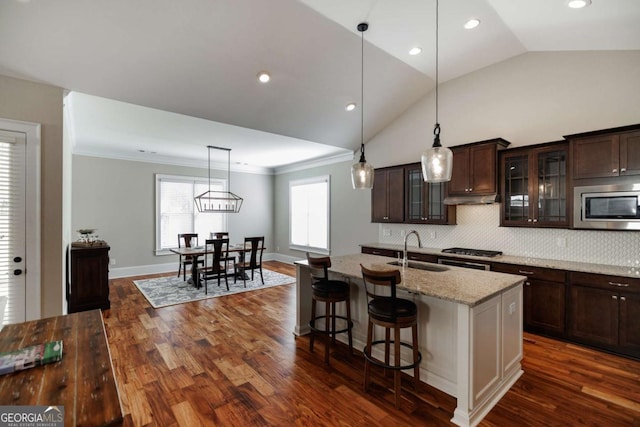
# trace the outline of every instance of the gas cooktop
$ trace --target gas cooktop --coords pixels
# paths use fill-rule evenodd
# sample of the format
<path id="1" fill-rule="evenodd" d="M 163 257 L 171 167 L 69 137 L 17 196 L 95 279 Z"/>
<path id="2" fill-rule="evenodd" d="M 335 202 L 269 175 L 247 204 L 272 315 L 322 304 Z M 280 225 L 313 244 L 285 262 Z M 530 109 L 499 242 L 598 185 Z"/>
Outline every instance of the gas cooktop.
<path id="1" fill-rule="evenodd" d="M 502 255 L 502 251 L 481 250 L 477 249 L 463 248 L 453 247 L 455 248 L 449 248 L 441 250 L 444 253 L 448 253 L 460 255 L 480 256 L 485 257 L 496 257 L 494 256 Z"/>

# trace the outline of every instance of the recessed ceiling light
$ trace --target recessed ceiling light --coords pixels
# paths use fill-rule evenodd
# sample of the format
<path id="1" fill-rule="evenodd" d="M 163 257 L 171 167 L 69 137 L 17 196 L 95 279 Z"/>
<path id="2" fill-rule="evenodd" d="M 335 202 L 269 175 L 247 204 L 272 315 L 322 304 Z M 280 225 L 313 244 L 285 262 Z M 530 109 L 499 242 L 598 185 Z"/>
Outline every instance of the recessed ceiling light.
<path id="1" fill-rule="evenodd" d="M 260 82 L 262 83 L 266 83 L 270 81 L 270 76 L 268 72 L 263 71 L 259 73 L 258 73 L 257 77 Z"/>
<path id="2" fill-rule="evenodd" d="M 467 29 L 473 29 L 479 26 L 480 22 L 480 20 L 476 18 L 471 18 L 464 24 L 464 28 Z"/>
<path id="3" fill-rule="evenodd" d="M 590 5 L 591 4 L 591 0 L 569 0 L 567 4 L 569 8 L 578 9 L 583 8 Z"/>
<path id="4" fill-rule="evenodd" d="M 356 108 L 356 104 L 354 103 L 350 103 L 346 105 L 345 110 L 348 111 L 352 111 Z"/>
<path id="5" fill-rule="evenodd" d="M 414 56 L 420 54 L 422 52 L 422 48 L 420 47 L 412 47 L 414 48 L 410 49 L 409 54 Z"/>

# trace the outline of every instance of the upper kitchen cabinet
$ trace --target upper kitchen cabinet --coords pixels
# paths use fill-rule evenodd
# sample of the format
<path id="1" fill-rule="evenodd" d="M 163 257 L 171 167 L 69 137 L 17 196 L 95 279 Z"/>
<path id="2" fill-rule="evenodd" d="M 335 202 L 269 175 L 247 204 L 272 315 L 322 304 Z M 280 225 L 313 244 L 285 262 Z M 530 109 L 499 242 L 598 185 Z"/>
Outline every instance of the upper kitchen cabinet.
<path id="1" fill-rule="evenodd" d="M 626 176 L 640 174 L 640 125 L 630 126 L 565 136 L 571 142 L 571 156 L 574 179 Z"/>
<path id="2" fill-rule="evenodd" d="M 567 168 L 569 147 L 567 142 L 557 142 L 526 148 L 503 151 L 500 156 L 500 173 L 502 205 L 501 210 L 501 226 L 550 227 L 569 227 L 569 206 L 567 202 L 568 178 Z"/>
<path id="3" fill-rule="evenodd" d="M 372 222 L 393 223 L 402 223 L 404 220 L 404 166 L 396 166 L 394 167 L 375 169 L 374 182 L 372 193 Z"/>
<path id="4" fill-rule="evenodd" d="M 501 138 L 494 139 L 461 146 L 451 147 L 453 154 L 453 169 L 452 178 L 449 184 L 449 196 L 486 195 L 497 194 L 497 151 L 509 145 L 509 142 Z"/>
<path id="5" fill-rule="evenodd" d="M 426 183 L 423 177 L 422 168 L 420 163 L 416 163 L 405 166 L 405 175 L 406 179 L 405 184 L 405 201 L 406 223 L 441 224 L 451 225 L 456 223 L 456 207 L 444 204 L 447 188 L 447 183 Z"/>

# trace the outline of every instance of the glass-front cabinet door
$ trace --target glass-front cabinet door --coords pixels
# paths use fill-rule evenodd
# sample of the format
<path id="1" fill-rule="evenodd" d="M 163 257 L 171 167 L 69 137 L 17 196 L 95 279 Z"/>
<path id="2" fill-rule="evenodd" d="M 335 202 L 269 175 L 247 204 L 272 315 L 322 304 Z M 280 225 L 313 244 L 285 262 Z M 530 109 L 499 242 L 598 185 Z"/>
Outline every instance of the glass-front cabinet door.
<path id="1" fill-rule="evenodd" d="M 534 211 L 534 217 L 541 226 L 559 226 L 568 225 L 567 202 L 567 149 L 558 149 L 560 150 L 544 151 L 538 152 L 536 156 L 537 166 L 537 185 L 534 189 L 537 202 Z"/>
<path id="2" fill-rule="evenodd" d="M 503 188 L 503 206 L 502 225 L 526 225 L 528 220 L 531 218 L 529 211 L 529 155 L 527 152 L 518 154 L 504 154 L 502 164 L 504 177 L 502 182 Z"/>
<path id="3" fill-rule="evenodd" d="M 455 206 L 448 206 L 444 204 L 444 199 L 446 195 L 446 183 L 425 183 L 423 177 L 420 163 L 406 166 L 406 194 L 405 198 L 406 204 L 406 223 L 413 223 L 438 224 L 455 224 Z"/>
<path id="4" fill-rule="evenodd" d="M 510 150 L 501 154 L 501 190 L 503 201 L 501 217 L 501 226 L 557 227 L 568 227 L 567 194 L 567 167 L 568 147 L 567 143 L 553 143 L 524 149 Z"/>

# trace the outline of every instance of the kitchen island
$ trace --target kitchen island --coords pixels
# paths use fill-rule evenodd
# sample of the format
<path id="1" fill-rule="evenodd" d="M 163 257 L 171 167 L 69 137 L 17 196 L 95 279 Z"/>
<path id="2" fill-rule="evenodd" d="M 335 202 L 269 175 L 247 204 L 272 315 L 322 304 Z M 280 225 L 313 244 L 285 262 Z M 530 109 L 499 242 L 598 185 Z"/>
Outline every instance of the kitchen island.
<path id="1" fill-rule="evenodd" d="M 402 282 L 398 287 L 398 296 L 414 300 L 418 307 L 419 315 L 418 325 L 419 345 L 423 358 L 420 368 L 421 379 L 428 384 L 457 398 L 457 404 L 452 422 L 463 427 L 477 425 L 522 374 L 522 285 L 526 277 L 515 275 L 473 270 L 427 263 L 416 263 L 417 268 L 389 265 L 394 259 L 367 254 L 355 254 L 332 257 L 332 266 L 329 270 L 329 277 L 350 282 L 354 347 L 362 349 L 365 343 L 368 316 L 366 295 L 362 281 L 360 264 L 371 269 L 401 269 Z M 296 280 L 297 301 L 295 335 L 308 334 L 311 309 L 311 288 L 307 260 L 296 262 Z M 410 341 L 410 337 L 403 332 L 402 340 Z M 375 330 L 379 336 L 382 330 Z"/>

